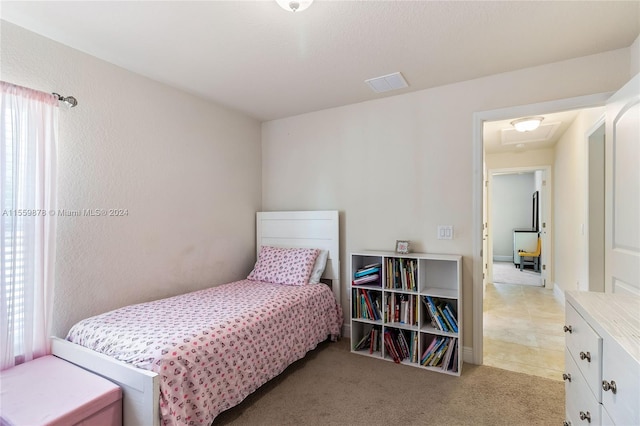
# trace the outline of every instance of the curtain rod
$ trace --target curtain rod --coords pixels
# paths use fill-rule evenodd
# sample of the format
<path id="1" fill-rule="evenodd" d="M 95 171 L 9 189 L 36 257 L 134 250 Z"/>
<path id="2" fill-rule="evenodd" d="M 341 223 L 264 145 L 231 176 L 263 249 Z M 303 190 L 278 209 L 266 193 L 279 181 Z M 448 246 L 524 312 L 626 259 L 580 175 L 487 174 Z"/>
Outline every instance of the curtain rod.
<path id="1" fill-rule="evenodd" d="M 70 107 L 74 107 L 78 105 L 78 102 L 76 98 L 72 96 L 69 96 L 65 97 L 59 94 L 54 92 L 55 93 L 52 93 L 58 100 L 66 103 L 70 105 Z"/>

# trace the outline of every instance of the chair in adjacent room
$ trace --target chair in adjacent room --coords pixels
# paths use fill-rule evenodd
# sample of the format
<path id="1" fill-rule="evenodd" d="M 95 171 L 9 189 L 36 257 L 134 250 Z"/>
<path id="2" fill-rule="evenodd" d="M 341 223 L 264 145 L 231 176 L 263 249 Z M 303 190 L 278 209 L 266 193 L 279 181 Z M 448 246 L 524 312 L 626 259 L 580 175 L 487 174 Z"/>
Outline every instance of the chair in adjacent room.
<path id="1" fill-rule="evenodd" d="M 521 271 L 523 270 L 525 262 L 533 265 L 534 272 L 540 272 L 540 267 L 541 245 L 541 239 L 542 238 L 538 237 L 537 242 L 537 247 L 535 252 L 527 252 L 522 250 L 518 250 L 518 254 L 520 257 L 520 262 L 519 266 Z M 526 258 L 531 258 L 531 260 L 524 259 Z"/>

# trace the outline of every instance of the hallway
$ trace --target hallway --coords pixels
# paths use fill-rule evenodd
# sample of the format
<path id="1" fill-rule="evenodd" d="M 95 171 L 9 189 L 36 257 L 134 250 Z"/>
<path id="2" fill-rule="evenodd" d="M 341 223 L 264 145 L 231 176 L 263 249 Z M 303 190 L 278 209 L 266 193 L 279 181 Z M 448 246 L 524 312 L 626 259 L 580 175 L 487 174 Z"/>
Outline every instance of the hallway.
<path id="1" fill-rule="evenodd" d="M 497 283 L 487 283 L 483 307 L 484 329 L 483 352 L 484 364 L 512 371 L 520 372 L 561 381 L 564 368 L 564 305 L 557 300 L 552 291 L 543 287 Z"/>

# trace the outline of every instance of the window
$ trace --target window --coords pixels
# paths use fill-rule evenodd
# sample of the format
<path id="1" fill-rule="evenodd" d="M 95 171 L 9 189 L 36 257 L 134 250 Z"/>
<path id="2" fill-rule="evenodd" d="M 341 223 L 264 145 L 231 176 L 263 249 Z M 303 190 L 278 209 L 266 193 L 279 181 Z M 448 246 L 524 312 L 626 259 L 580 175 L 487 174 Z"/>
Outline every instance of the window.
<path id="1" fill-rule="evenodd" d="M 0 121 L 2 128 L 0 135 L 0 151 L 1 157 L 0 185 L 1 189 L 0 208 L 2 231 L 0 235 L 1 270 L 0 275 L 0 368 L 4 369 L 49 353 L 49 338 L 55 250 L 55 216 L 48 214 L 49 210 L 55 210 L 55 171 L 57 123 L 57 101 L 55 96 L 0 81 L 2 89 L 0 103 Z"/>

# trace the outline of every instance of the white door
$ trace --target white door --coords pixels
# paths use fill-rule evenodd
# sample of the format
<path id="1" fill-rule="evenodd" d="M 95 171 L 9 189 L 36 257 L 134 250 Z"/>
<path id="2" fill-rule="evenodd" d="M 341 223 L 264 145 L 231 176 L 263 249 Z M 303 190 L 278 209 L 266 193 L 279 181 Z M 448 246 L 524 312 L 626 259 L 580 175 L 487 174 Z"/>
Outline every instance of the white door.
<path id="1" fill-rule="evenodd" d="M 640 121 L 640 74 L 638 74 L 612 97 L 608 100 L 606 109 L 605 196 L 605 292 L 640 294 Z"/>

